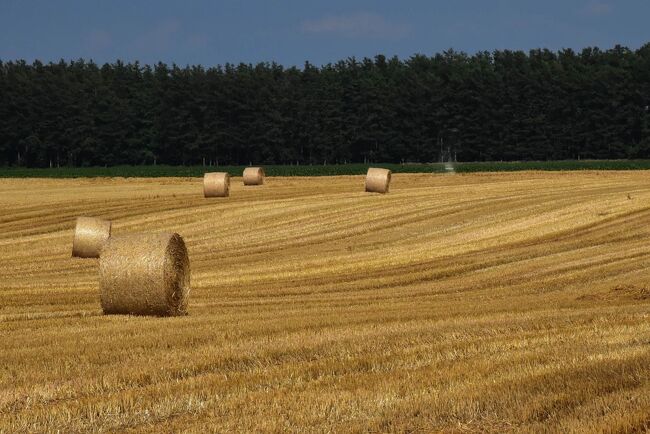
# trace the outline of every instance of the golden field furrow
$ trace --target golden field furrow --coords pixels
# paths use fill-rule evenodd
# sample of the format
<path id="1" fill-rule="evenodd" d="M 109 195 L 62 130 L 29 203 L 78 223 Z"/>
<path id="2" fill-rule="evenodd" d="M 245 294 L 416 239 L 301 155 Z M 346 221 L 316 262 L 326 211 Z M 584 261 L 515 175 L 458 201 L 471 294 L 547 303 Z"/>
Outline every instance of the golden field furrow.
<path id="1" fill-rule="evenodd" d="M 80 431 L 137 432 L 283 431 L 304 432 L 426 431 L 453 432 L 644 432 L 650 429 L 650 176 L 643 172 L 527 173 L 458 175 L 394 175 L 389 195 L 363 193 L 363 177 L 267 178 L 264 187 L 243 187 L 240 178 L 233 178 L 230 199 L 203 199 L 200 179 L 158 179 L 0 180 L 0 432 Z M 98 261 L 70 258 L 75 216 L 95 216 L 112 220 L 114 236 L 137 231 L 175 231 L 184 237 L 190 254 L 192 281 L 188 316 L 175 318 L 103 316 L 98 296 Z"/>

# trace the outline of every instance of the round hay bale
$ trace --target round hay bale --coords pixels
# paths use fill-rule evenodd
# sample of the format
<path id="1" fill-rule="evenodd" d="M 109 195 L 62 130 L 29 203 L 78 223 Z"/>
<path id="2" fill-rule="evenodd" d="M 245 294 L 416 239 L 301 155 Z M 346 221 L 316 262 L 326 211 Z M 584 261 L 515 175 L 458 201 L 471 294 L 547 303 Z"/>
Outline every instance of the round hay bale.
<path id="1" fill-rule="evenodd" d="M 365 184 L 365 191 L 368 192 L 384 193 L 388 193 L 391 176 L 391 171 L 387 169 L 377 168 L 369 168 L 367 174 Z"/>
<path id="2" fill-rule="evenodd" d="M 243 175 L 243 179 L 244 185 L 262 185 L 264 181 L 265 174 L 263 168 L 257 167 L 249 167 L 244 170 Z"/>
<path id="3" fill-rule="evenodd" d="M 78 217 L 76 223 L 75 231 L 73 240 L 72 257 L 89 258 L 98 258 L 102 248 L 111 235 L 111 222 L 97 218 L 87 217 Z"/>
<path id="4" fill-rule="evenodd" d="M 186 247 L 181 235 L 168 233 L 154 233 L 152 234 L 133 234 L 111 238 L 105 245 L 100 258 L 100 293 L 102 309 L 105 314 L 121 314 L 171 316 L 185 315 L 190 288 L 190 265 Z"/>
<path id="5" fill-rule="evenodd" d="M 204 187 L 204 197 L 229 197 L 230 175 L 227 173 L 218 172 L 216 173 L 206 173 L 204 176 L 203 189 Z"/>

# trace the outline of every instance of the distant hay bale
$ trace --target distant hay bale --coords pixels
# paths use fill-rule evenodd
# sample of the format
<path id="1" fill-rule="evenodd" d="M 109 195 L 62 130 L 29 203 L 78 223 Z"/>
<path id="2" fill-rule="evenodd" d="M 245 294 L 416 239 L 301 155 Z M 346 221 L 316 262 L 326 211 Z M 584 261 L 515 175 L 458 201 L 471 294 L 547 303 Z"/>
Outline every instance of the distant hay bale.
<path id="1" fill-rule="evenodd" d="M 217 172 L 219 173 L 206 173 L 204 176 L 203 189 L 204 187 L 204 197 L 229 197 L 230 175 L 227 173 Z"/>
<path id="2" fill-rule="evenodd" d="M 367 174 L 365 184 L 365 191 L 368 192 L 384 193 L 388 193 L 391 176 L 391 171 L 386 169 L 378 168 L 369 168 Z"/>
<path id="3" fill-rule="evenodd" d="M 244 170 L 243 175 L 243 179 L 244 185 L 263 185 L 264 181 L 265 174 L 263 168 L 257 167 L 249 167 Z"/>
<path id="4" fill-rule="evenodd" d="M 152 234 L 133 234 L 111 238 L 105 245 L 100 258 L 100 292 L 102 308 L 105 314 L 123 314 L 169 316 L 185 315 L 190 288 L 190 265 L 186 247 L 181 235 L 168 233 L 154 233 Z"/>
<path id="5" fill-rule="evenodd" d="M 78 217 L 76 223 L 75 231 L 74 235 L 72 253 L 72 257 L 89 258 L 98 258 L 102 248 L 111 235 L 111 222 L 97 218 L 87 217 Z"/>

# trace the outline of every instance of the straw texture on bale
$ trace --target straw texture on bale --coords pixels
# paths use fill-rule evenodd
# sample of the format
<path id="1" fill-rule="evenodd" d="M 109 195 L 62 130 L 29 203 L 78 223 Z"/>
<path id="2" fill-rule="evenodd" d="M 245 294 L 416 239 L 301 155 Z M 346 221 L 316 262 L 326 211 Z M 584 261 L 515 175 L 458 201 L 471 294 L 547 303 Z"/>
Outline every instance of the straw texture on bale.
<path id="1" fill-rule="evenodd" d="M 386 169 L 378 168 L 369 168 L 367 174 L 365 184 L 365 191 L 368 192 L 384 193 L 388 193 L 391 176 L 391 171 Z"/>
<path id="2" fill-rule="evenodd" d="M 97 218 L 87 217 L 78 217 L 76 223 L 75 231 L 73 240 L 72 257 L 89 258 L 98 258 L 102 248 L 111 235 L 111 222 Z"/>
<path id="3" fill-rule="evenodd" d="M 204 181 L 203 185 L 204 191 L 204 197 L 229 197 L 230 175 L 227 173 L 217 172 L 219 173 L 206 173 L 204 176 Z"/>
<path id="4" fill-rule="evenodd" d="M 100 291 L 102 308 L 105 314 L 120 314 L 174 316 L 185 314 L 190 290 L 190 265 L 186 247 L 181 235 L 166 233 L 155 233 L 151 234 L 135 234 L 111 238 L 104 247 L 100 260 Z"/>
<path id="5" fill-rule="evenodd" d="M 263 185 L 264 181 L 265 174 L 263 168 L 255 167 L 249 167 L 244 170 L 243 175 L 243 179 L 244 185 Z"/>

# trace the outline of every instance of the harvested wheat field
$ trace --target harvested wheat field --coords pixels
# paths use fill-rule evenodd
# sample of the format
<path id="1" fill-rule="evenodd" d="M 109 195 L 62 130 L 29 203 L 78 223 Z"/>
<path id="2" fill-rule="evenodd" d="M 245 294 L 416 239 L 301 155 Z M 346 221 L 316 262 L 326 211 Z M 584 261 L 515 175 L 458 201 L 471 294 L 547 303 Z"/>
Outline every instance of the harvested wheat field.
<path id="1" fill-rule="evenodd" d="M 509 174 L 437 175 L 394 175 L 389 195 L 363 193 L 364 176 L 321 178 L 267 178 L 263 186 L 251 189 L 234 179 L 229 200 L 204 200 L 201 179 L 0 180 L 0 431 L 130 431 L 134 432 L 207 431 L 427 431 L 642 432 L 650 429 L 650 172 L 511 173 Z M 167 318 L 103 315 L 100 303 L 98 260 L 69 257 L 76 216 L 84 215 L 111 220 L 114 236 L 139 231 L 176 232 L 182 235 L 189 251 L 192 286 L 187 316 Z"/>

